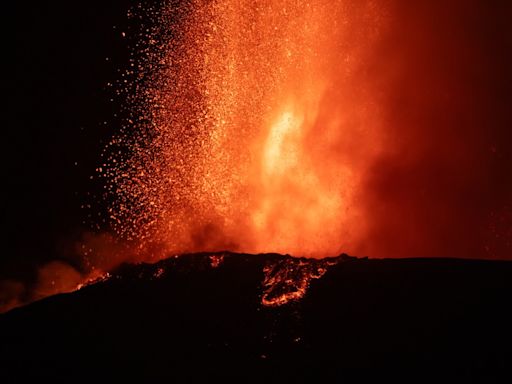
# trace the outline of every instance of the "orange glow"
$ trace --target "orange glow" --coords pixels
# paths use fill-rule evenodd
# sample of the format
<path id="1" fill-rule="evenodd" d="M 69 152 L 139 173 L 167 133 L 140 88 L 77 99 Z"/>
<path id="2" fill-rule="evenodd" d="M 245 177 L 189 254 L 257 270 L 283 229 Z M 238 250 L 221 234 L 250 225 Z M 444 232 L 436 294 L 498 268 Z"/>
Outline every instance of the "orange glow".
<path id="1" fill-rule="evenodd" d="M 144 118 L 135 138 L 132 130 L 119 141 L 129 141 L 133 155 L 128 159 L 110 158 L 109 179 L 118 200 L 111 212 L 114 226 L 122 237 L 137 242 L 144 257 L 159 258 L 169 254 L 199 251 L 229 250 L 254 253 L 272 252 L 289 253 L 297 256 L 320 257 L 356 250 L 364 235 L 364 226 L 357 200 L 360 177 L 382 147 L 377 103 L 364 73 L 367 58 L 384 25 L 382 13 L 373 1 L 355 2 L 314 0 L 307 2 L 285 1 L 241 1 L 224 0 L 216 2 L 196 1 L 179 9 L 166 7 L 159 13 L 158 26 L 149 40 L 158 44 L 149 45 L 147 62 L 139 70 L 149 72 L 149 80 L 141 85 L 136 112 Z"/>

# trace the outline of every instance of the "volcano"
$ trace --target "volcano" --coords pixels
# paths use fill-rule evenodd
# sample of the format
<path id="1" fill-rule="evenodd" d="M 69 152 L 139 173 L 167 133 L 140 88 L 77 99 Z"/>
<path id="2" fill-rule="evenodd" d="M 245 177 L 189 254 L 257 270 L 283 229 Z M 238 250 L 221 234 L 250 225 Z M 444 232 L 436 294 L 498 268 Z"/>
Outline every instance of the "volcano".
<path id="1" fill-rule="evenodd" d="M 174 256 L 153 264 L 124 264 L 106 276 L 72 293 L 56 295 L 6 313 L 0 316 L 2 375 L 16 381 L 32 376 L 78 381 L 110 378 L 120 381 L 141 377 L 179 382 L 235 381 L 240 382 L 268 382 L 361 381 L 386 378 L 411 382 L 505 382 L 511 358 L 510 347 L 512 340 L 510 302 L 512 291 L 512 263 L 508 261 L 486 261 L 455 259 L 372 259 L 341 256 L 323 259 L 303 259 L 276 254 L 249 255 L 224 252 Z"/>

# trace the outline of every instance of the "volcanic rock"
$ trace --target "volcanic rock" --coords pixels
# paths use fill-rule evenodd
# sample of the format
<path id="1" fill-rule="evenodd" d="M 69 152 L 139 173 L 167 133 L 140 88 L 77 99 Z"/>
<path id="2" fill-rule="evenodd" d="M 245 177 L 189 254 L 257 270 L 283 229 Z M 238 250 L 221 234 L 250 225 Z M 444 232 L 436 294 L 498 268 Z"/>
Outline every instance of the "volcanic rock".
<path id="1" fill-rule="evenodd" d="M 154 264 L 125 264 L 101 280 L 70 293 L 57 295 L 11 311 L 0 316 L 2 376 L 20 381 L 34 376 L 71 381 L 140 380 L 176 382 L 307 382 L 330 381 L 357 382 L 389 379 L 408 382 L 507 382 L 511 360 L 512 320 L 510 305 L 512 294 L 512 262 L 451 259 L 358 259 L 345 256 L 320 260 L 300 259 L 275 254 L 259 255 L 224 253 L 175 256 Z"/>

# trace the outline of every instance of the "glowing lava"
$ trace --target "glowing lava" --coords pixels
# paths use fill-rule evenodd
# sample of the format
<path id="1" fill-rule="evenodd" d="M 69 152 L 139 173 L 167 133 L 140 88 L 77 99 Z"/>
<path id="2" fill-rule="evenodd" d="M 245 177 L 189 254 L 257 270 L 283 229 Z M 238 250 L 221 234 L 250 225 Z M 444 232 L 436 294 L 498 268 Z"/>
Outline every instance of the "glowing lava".
<path id="1" fill-rule="evenodd" d="M 311 280 L 320 278 L 327 272 L 328 268 L 340 262 L 341 258 L 325 258 L 321 260 L 303 260 L 287 257 L 266 265 L 263 270 L 264 274 L 264 278 L 263 285 L 264 289 L 261 301 L 262 305 L 270 307 L 276 307 L 300 300 L 304 297 L 310 284 Z"/>

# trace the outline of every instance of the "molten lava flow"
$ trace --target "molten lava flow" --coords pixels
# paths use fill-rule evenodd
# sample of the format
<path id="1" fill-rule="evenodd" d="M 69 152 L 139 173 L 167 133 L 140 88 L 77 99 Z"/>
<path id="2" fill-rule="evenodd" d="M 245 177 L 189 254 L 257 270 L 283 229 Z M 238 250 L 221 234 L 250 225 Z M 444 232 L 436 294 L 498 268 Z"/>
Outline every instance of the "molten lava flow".
<path id="1" fill-rule="evenodd" d="M 275 307 L 299 300 L 305 295 L 311 280 L 321 278 L 327 271 L 329 267 L 337 264 L 341 260 L 334 258 L 326 258 L 318 261 L 312 260 L 303 260 L 288 258 L 277 261 L 264 267 L 263 271 L 265 276 L 263 282 L 264 290 L 261 301 L 262 305 L 271 307 Z"/>
<path id="2" fill-rule="evenodd" d="M 377 104 L 364 74 L 367 58 L 383 24 L 382 13 L 373 1 L 356 2 L 316 0 L 306 2 L 262 0 L 254 1 L 211 1 L 194 0 L 175 8 L 166 5 L 159 14 L 155 29 L 148 40 L 147 59 L 139 69 L 142 78 L 133 119 L 127 128 L 137 127 L 137 132 L 129 131 L 111 143 L 113 150 L 107 166 L 110 190 L 117 198 L 111 210 L 112 223 L 121 236 L 136 243 L 145 257 L 162 257 L 166 254 L 227 249 L 253 253 L 276 252 L 318 257 L 341 253 L 340 249 L 353 249 L 364 237 L 364 226 L 357 200 L 360 177 L 382 147 Z M 129 148 L 129 156 L 115 149 L 124 145 Z"/>

